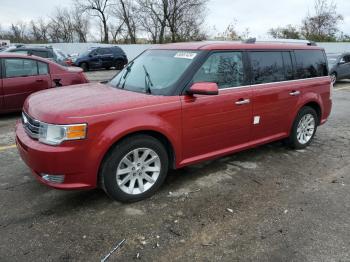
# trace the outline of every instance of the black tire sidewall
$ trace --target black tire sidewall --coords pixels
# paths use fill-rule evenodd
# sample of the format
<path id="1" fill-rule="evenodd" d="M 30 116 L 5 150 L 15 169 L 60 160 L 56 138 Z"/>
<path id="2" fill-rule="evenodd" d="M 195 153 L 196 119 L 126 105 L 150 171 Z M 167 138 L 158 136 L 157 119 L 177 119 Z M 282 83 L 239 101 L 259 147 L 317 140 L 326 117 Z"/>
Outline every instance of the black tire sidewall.
<path id="1" fill-rule="evenodd" d="M 123 69 L 124 65 L 124 61 L 120 59 L 117 59 L 115 63 L 115 66 L 116 70 L 120 70 Z"/>
<path id="2" fill-rule="evenodd" d="M 82 68 L 84 72 L 85 72 L 89 71 L 89 67 L 87 63 L 85 62 L 83 63 L 81 63 L 80 67 Z"/>
<path id="3" fill-rule="evenodd" d="M 293 125 L 290 137 L 290 144 L 292 148 L 297 149 L 302 149 L 307 147 L 312 141 L 315 135 L 317 128 L 319 120 L 316 112 L 312 107 L 306 106 L 307 107 L 303 107 L 298 113 L 293 124 Z M 307 114 L 309 114 L 313 115 L 315 122 L 315 126 L 313 134 L 311 138 L 307 143 L 303 144 L 300 143 L 297 138 L 297 128 L 300 121 L 303 116 Z"/>
<path id="4" fill-rule="evenodd" d="M 167 175 L 169 162 L 167 152 L 162 143 L 156 139 L 150 136 L 143 135 L 141 136 L 134 136 L 126 139 L 116 145 L 112 150 L 109 155 L 106 159 L 103 164 L 101 175 L 101 179 L 103 180 L 103 188 L 105 191 L 112 199 L 123 202 L 135 202 L 152 196 L 163 183 Z M 117 184 L 116 177 L 116 171 L 119 164 L 123 157 L 131 151 L 137 148 L 142 148 L 142 147 L 151 149 L 157 153 L 160 159 L 161 165 L 161 170 L 158 178 L 154 185 L 147 191 L 141 194 L 136 195 L 128 194 L 121 190 Z"/>

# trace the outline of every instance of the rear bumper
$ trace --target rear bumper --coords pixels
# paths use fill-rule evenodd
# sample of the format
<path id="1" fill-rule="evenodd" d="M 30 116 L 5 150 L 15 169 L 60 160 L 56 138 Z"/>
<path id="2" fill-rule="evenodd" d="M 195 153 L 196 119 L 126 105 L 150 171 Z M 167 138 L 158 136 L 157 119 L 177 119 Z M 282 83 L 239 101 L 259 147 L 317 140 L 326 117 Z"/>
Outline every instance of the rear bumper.
<path id="1" fill-rule="evenodd" d="M 79 189 L 91 189 L 96 187 L 97 176 L 96 169 L 93 165 L 93 161 L 88 158 L 88 154 L 84 153 L 85 150 L 79 144 L 80 141 L 76 141 L 76 146 L 72 143 L 59 146 L 51 146 L 40 143 L 37 141 L 30 138 L 25 132 L 22 125 L 19 121 L 16 126 L 16 142 L 19 153 L 22 159 L 31 170 L 37 180 L 44 184 L 53 188 L 66 190 Z M 52 183 L 47 181 L 42 178 L 41 174 L 60 175 L 65 175 L 64 183 Z"/>

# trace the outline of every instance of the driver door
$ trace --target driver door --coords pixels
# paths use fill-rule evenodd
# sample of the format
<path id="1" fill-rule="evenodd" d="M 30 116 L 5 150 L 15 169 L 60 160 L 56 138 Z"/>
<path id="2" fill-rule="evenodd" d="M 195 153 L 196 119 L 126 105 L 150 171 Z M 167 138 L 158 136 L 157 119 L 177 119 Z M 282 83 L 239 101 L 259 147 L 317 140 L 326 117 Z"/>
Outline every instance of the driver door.
<path id="1" fill-rule="evenodd" d="M 192 83 L 203 82 L 214 82 L 218 84 L 219 90 L 219 95 L 185 95 L 181 97 L 182 107 L 183 149 L 183 164 L 232 152 L 242 147 L 250 141 L 252 124 L 252 92 L 246 80 L 244 60 L 244 53 L 237 51 L 224 52 L 213 52 L 193 77 Z"/>

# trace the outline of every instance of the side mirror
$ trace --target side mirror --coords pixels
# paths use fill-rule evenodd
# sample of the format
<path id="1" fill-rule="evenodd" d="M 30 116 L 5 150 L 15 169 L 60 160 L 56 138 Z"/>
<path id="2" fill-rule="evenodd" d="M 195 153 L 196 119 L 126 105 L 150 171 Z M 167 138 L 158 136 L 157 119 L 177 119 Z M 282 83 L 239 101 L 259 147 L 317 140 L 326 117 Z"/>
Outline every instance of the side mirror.
<path id="1" fill-rule="evenodd" d="M 218 86 L 216 83 L 212 82 L 197 82 L 199 83 L 195 83 L 189 88 L 190 89 L 186 92 L 191 95 L 197 94 L 202 95 L 218 95 L 218 90 L 219 92 Z"/>
<path id="2" fill-rule="evenodd" d="M 346 63 L 344 59 L 341 59 L 338 64 L 341 65 Z"/>

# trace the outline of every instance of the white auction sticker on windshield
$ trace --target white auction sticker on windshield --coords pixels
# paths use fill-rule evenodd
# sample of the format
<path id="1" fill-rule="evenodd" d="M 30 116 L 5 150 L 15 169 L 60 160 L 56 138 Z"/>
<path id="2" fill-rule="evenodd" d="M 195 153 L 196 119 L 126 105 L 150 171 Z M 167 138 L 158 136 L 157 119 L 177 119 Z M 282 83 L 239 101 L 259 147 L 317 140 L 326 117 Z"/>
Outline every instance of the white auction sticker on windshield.
<path id="1" fill-rule="evenodd" d="M 174 57 L 177 58 L 189 59 L 193 59 L 197 54 L 192 52 L 177 52 Z"/>

